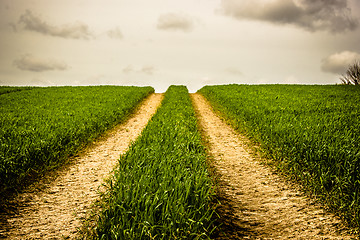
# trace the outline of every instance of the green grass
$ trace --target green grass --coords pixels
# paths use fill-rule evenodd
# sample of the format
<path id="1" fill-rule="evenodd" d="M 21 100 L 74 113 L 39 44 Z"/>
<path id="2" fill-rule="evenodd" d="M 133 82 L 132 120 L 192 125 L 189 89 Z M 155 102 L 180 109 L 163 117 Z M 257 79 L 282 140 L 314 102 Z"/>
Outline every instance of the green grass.
<path id="1" fill-rule="evenodd" d="M 278 167 L 298 180 L 310 191 L 318 196 L 331 208 L 345 217 L 355 227 L 360 228 L 360 200 L 359 196 L 360 184 L 360 88 L 355 86 L 329 86 L 279 85 L 224 85 L 222 86 L 205 86 L 200 91 L 225 118 L 227 118 L 234 128 L 241 132 L 246 132 L 251 138 L 259 143 L 268 156 L 276 160 Z"/>
<path id="2" fill-rule="evenodd" d="M 5 86 L 0 86 L 0 95 L 12 92 L 27 90 L 30 90 L 34 88 L 35 87 L 21 87 Z"/>
<path id="3" fill-rule="evenodd" d="M 0 193 L 6 190 L 16 188 L 28 178 L 37 175 L 57 166 L 70 155 L 75 154 L 80 148 L 106 130 L 118 123 L 124 121 L 144 97 L 155 90 L 150 87 L 142 87 L 95 86 L 91 87 L 60 87 L 34 88 L 30 91 L 19 91 L 0 95 Z"/>
<path id="4" fill-rule="evenodd" d="M 186 87 L 182 86 L 171 86 L 167 91 L 161 106 L 152 118 L 136 142 L 132 144 L 126 154 L 120 157 L 119 166 L 109 184 L 109 190 L 103 199 L 104 205 L 98 221 L 95 238 L 100 239 L 206 239 L 211 233 L 211 219 L 213 212 L 211 204 L 213 194 L 212 189 L 212 181 L 207 170 L 205 150 L 202 145 L 195 115 Z"/>

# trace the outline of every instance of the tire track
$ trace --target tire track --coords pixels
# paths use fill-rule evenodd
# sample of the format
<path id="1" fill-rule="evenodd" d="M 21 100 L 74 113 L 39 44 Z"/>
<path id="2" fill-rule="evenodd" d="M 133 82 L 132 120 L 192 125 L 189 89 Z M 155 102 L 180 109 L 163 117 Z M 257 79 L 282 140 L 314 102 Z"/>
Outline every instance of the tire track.
<path id="1" fill-rule="evenodd" d="M 57 239 L 74 238 L 86 217 L 86 213 L 91 209 L 91 205 L 99 198 L 99 189 L 102 186 L 104 178 L 107 178 L 118 162 L 119 156 L 125 152 L 132 141 L 134 141 L 144 128 L 151 117 L 156 111 L 162 100 L 164 94 L 152 94 L 145 100 L 134 115 L 129 120 L 109 131 L 102 137 L 72 160 L 73 164 L 57 173 L 58 177 L 53 181 L 42 186 L 42 191 L 31 191 L 31 189 L 27 192 L 22 193 L 13 200 L 9 209 L 13 209 L 12 213 L 2 214 L 0 223 L 5 223 L 0 226 L 0 238 L 11 239 Z"/>
<path id="2" fill-rule="evenodd" d="M 238 135 L 233 129 L 222 121 L 212 110 L 211 106 L 201 94 L 191 94 L 193 103 L 199 118 L 199 122 L 208 145 L 209 152 L 213 158 L 212 164 L 218 178 L 217 187 L 218 197 L 220 204 L 218 211 L 221 218 L 219 222 L 222 226 L 215 239 L 356 239 L 356 237 L 347 233 L 340 220 L 317 205 L 302 193 L 296 190 L 265 166 L 247 146 L 250 142 L 243 136 Z"/>

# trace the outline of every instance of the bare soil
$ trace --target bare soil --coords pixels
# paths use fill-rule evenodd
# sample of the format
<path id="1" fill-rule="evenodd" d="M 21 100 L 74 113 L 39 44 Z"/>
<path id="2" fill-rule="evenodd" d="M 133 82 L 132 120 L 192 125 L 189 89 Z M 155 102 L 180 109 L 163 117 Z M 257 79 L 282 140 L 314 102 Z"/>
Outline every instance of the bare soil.
<path id="1" fill-rule="evenodd" d="M 217 223 L 221 226 L 214 237 L 218 239 L 359 239 L 349 233 L 340 219 L 325 210 L 313 200 L 304 194 L 295 186 L 282 178 L 269 168 L 259 156 L 250 148 L 251 142 L 245 137 L 238 134 L 215 114 L 207 101 L 199 94 L 190 94 L 199 118 L 199 122 L 208 145 L 209 152 L 213 158 L 212 165 L 217 177 L 217 198 L 219 202 L 218 213 L 220 217 Z M 0 238 L 9 239 L 73 239 L 79 236 L 79 231 L 92 208 L 93 203 L 99 199 L 99 192 L 104 189 L 103 183 L 118 163 L 118 157 L 126 151 L 131 142 L 135 140 L 155 112 L 163 98 L 163 94 L 153 94 L 148 98 L 134 115 L 125 123 L 117 126 L 108 132 L 77 156 L 72 159 L 70 164 L 44 179 L 19 195 L 8 203 L 7 211 L 0 213 Z"/>
<path id="2" fill-rule="evenodd" d="M 56 178 L 52 177 L 48 177 L 44 180 L 20 194 L 14 199 L 7 203 L 7 211 L 0 214 L 0 238 L 11 239 L 71 239 L 75 238 L 94 202 L 98 199 L 105 178 L 107 178 L 118 162 L 119 156 L 125 152 L 132 141 L 134 141 L 144 128 L 151 117 L 156 111 L 162 100 L 164 94 L 151 94 L 143 103 L 132 117 L 123 124 L 121 124 L 106 133 L 80 154 L 72 159 L 70 164 L 56 172 Z"/>
<path id="3" fill-rule="evenodd" d="M 221 219 L 217 222 L 222 225 L 216 234 L 215 239 L 358 239 L 347 231 L 340 219 L 325 210 L 314 201 L 301 192 L 298 188 L 274 172 L 249 146 L 250 142 L 247 138 L 238 134 L 215 114 L 206 99 L 201 94 L 191 94 L 192 99 L 199 118 L 199 122 L 208 145 L 209 154 L 213 157 L 212 165 L 217 176 L 217 197 L 219 201 L 218 213 Z"/>

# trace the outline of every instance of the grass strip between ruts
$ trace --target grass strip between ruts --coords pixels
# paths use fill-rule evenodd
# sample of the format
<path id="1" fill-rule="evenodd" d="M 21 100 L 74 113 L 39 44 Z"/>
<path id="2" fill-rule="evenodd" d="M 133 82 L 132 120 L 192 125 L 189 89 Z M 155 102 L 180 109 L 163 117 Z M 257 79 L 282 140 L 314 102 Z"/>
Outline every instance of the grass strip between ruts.
<path id="1" fill-rule="evenodd" d="M 186 86 L 170 86 L 166 93 L 161 106 L 149 122 L 136 142 L 132 144 L 127 152 L 119 158 L 119 166 L 109 184 L 110 190 L 104 195 L 103 208 L 99 218 L 95 238 L 102 239 L 204 239 L 208 238 L 211 232 L 211 219 L 214 212 L 211 202 L 213 194 L 211 178 L 207 170 L 205 150 L 201 143 L 201 137 L 197 127 L 197 120 Z"/>

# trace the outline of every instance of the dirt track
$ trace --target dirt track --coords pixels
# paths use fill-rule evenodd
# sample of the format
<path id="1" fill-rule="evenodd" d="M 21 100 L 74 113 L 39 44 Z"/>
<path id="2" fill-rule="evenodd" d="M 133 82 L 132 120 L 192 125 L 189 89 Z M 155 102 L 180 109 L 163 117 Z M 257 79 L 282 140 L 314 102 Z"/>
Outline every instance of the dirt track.
<path id="1" fill-rule="evenodd" d="M 104 180 L 117 164 L 117 160 L 121 154 L 125 152 L 131 142 L 135 140 L 147 123 L 150 118 L 155 112 L 163 98 L 163 94 L 153 94 L 145 100 L 145 101 L 135 114 L 126 122 L 117 126 L 108 132 L 101 138 L 72 161 L 72 165 L 58 173 L 59 176 L 52 182 L 46 184 L 46 186 L 41 186 L 41 191 L 29 191 L 20 195 L 9 204 L 8 209 L 14 210 L 0 216 L 1 220 L 0 231 L 0 238 L 15 239 L 57 239 L 74 238 L 92 204 L 99 196 L 98 191 Z"/>
<path id="2" fill-rule="evenodd" d="M 322 209 L 304 195 L 282 180 L 267 167 L 262 164 L 260 159 L 248 148 L 249 141 L 244 137 L 237 134 L 214 113 L 206 100 L 200 94 L 190 94 L 199 118 L 200 124 L 208 142 L 209 151 L 213 158 L 213 166 L 219 177 L 218 184 L 218 197 L 221 203 L 219 209 L 221 229 L 217 234 L 216 239 L 357 239 L 345 231 L 340 220 Z M 153 94 L 145 101 L 136 114 L 125 123 L 114 128 L 73 160 L 73 164 L 59 172 L 56 179 L 47 183 L 42 183 L 41 190 L 30 190 L 20 195 L 12 203 L 7 214 L 0 215 L 0 238 L 13 239 L 61 239 L 68 238 L 73 239 L 77 234 L 92 204 L 99 196 L 98 191 L 104 180 L 115 166 L 119 155 L 125 152 L 131 141 L 135 140 L 159 105 L 163 96 L 159 94 Z"/>
<path id="3" fill-rule="evenodd" d="M 222 231 L 218 233 L 217 239 L 345 239 L 355 239 L 355 237 L 346 233 L 339 219 L 322 209 L 304 195 L 285 182 L 264 165 L 248 147 L 249 141 L 243 136 L 236 134 L 234 130 L 226 124 L 215 114 L 207 101 L 199 94 L 191 94 L 192 99 L 199 118 L 200 125 L 208 143 L 209 151 L 214 159 L 213 164 L 216 172 L 219 176 L 218 187 L 218 196 L 221 203 L 219 208 L 221 219 L 220 223 L 223 224 Z"/>

